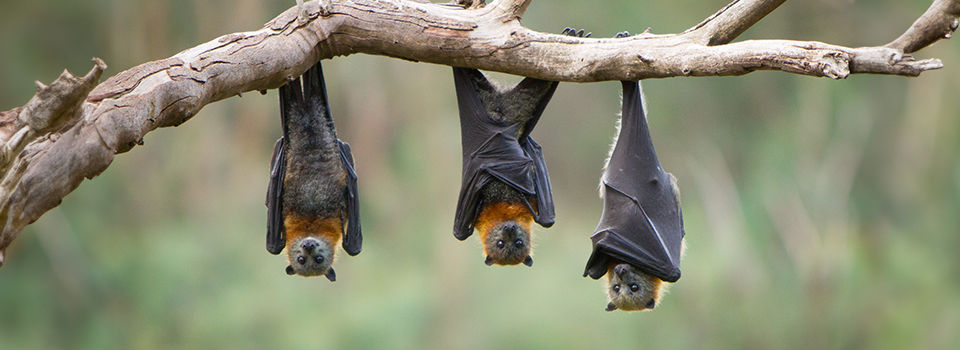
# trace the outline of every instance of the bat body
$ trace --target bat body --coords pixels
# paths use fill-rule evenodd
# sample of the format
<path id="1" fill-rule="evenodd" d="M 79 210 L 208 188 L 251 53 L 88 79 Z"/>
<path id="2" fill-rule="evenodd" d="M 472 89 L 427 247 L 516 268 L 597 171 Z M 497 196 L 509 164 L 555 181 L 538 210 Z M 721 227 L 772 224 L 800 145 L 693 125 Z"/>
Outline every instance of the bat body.
<path id="1" fill-rule="evenodd" d="M 330 110 L 321 66 L 319 62 L 302 76 L 303 87 L 299 79 L 292 80 L 279 89 L 283 135 L 275 145 L 266 202 L 268 209 L 267 251 L 276 255 L 286 248 L 289 262 L 285 273 L 306 276 L 326 276 L 330 281 L 335 281 L 335 273 L 332 267 L 337 245 L 342 242 L 343 249 L 352 256 L 360 253 L 362 241 L 359 217 L 357 178 L 349 145 L 338 140 Z"/>
<path id="2" fill-rule="evenodd" d="M 532 265 L 531 228 L 533 221 L 547 228 L 554 223 L 555 215 L 549 177 L 540 146 L 529 136 L 559 83 L 530 78 L 526 78 L 517 85 L 508 89 L 496 88 L 479 70 L 453 67 L 461 123 L 463 160 L 461 188 L 455 217 L 454 236 L 462 241 L 472 235 L 475 229 L 479 231 L 487 265 Z"/>
<path id="3" fill-rule="evenodd" d="M 601 193 L 604 203 L 602 217 L 592 238 L 593 251 L 588 260 L 584 275 L 596 279 L 604 275 L 608 276 L 608 295 L 610 299 L 607 310 L 639 310 L 652 309 L 658 302 L 666 282 L 676 282 L 680 277 L 680 265 L 684 235 L 678 186 L 674 177 L 662 169 L 655 151 L 646 119 L 639 82 L 623 81 L 623 106 L 620 130 L 601 180 Z"/>

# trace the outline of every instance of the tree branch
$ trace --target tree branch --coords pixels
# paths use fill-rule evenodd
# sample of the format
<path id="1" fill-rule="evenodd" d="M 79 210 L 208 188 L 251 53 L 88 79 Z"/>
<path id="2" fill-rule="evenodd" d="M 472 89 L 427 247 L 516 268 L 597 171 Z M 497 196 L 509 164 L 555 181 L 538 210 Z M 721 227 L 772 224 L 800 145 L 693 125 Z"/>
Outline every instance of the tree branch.
<path id="1" fill-rule="evenodd" d="M 466 10 L 451 6 L 398 0 L 324 0 L 305 4 L 310 19 L 299 21 L 296 8 L 285 11 L 260 30 L 226 35 L 162 60 L 145 63 L 115 75 L 93 88 L 105 66 L 99 59 L 90 73 L 79 79 L 66 72 L 48 87 L 38 83 L 39 91 L 25 106 L 0 113 L 0 226 L 0 266 L 4 250 L 24 227 L 55 206 L 84 179 L 103 172 L 116 154 L 124 153 L 141 142 L 145 134 L 159 127 L 180 125 L 198 112 L 204 105 L 245 92 L 277 88 L 321 59 L 360 52 L 446 65 L 485 69 L 550 80 L 583 82 L 693 76 L 740 75 L 761 69 L 840 79 L 852 73 L 875 73 L 913 76 L 942 66 L 938 59 L 916 60 L 905 54 L 925 46 L 956 29 L 958 0 L 938 0 L 903 36 L 884 47 L 850 48 L 818 42 L 782 40 L 755 40 L 726 44 L 785 1 L 781 0 L 736 0 L 685 33 L 666 35 L 646 33 L 622 39 L 579 38 L 531 31 L 518 22 L 531 0 L 499 0 L 485 6 L 472 6 Z"/>
<path id="2" fill-rule="evenodd" d="M 694 27 L 684 32 L 695 42 L 706 45 L 716 45 L 729 43 L 787 0 L 735 0 Z"/>
<path id="3" fill-rule="evenodd" d="M 957 17 L 960 16 L 960 1 L 952 0 L 936 0 L 922 16 L 916 20 L 910 28 L 899 37 L 885 46 L 891 48 L 899 50 L 906 54 L 912 53 L 925 47 L 941 39 L 949 39 L 960 24 Z"/>

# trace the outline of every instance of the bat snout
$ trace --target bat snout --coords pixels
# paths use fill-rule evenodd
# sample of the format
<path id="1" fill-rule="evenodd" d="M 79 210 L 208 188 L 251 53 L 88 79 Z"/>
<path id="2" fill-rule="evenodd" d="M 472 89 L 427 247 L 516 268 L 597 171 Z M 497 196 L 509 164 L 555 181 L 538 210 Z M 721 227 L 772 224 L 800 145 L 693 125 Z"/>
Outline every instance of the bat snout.
<path id="1" fill-rule="evenodd" d="M 502 229 L 504 233 L 509 235 L 513 235 L 517 234 L 520 229 L 519 225 L 514 222 L 509 222 L 504 224 Z"/>
<path id="2" fill-rule="evenodd" d="M 615 271 L 616 275 L 622 277 L 625 273 L 629 272 L 626 270 L 628 270 L 626 266 L 622 264 L 619 264 L 621 265 L 617 265 L 614 269 L 614 273 Z"/>
<path id="3" fill-rule="evenodd" d="M 302 248 L 307 251 L 311 251 L 312 250 L 318 246 L 317 242 L 313 240 L 305 240 L 301 245 Z"/>

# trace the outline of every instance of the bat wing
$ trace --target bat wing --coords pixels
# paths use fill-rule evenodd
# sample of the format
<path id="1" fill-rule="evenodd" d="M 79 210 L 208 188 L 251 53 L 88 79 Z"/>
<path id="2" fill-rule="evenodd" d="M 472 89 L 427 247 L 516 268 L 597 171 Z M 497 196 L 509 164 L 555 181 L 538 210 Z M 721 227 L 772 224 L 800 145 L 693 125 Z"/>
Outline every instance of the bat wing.
<path id="1" fill-rule="evenodd" d="M 528 77 L 522 80 L 512 92 L 529 94 L 543 90 L 543 86 L 547 84 L 547 89 L 540 98 L 533 112 L 532 116 L 525 124 L 519 139 L 525 154 L 529 156 L 533 163 L 534 171 L 534 182 L 537 201 L 537 210 L 534 214 L 535 221 L 543 227 L 551 227 L 555 222 L 556 215 L 548 170 L 546 166 L 541 147 L 530 135 L 538 122 L 560 82 L 542 80 Z"/>
<path id="2" fill-rule="evenodd" d="M 534 214 L 534 218 L 537 223 L 544 227 L 551 227 L 555 222 L 556 216 L 549 175 L 547 169 L 543 156 L 541 146 L 528 136 L 522 146 L 533 162 L 534 179 L 534 190 L 536 194 L 537 202 L 537 210 Z"/>
<path id="3" fill-rule="evenodd" d="M 655 152 L 643 108 L 639 83 L 625 81 L 620 135 L 603 176 L 604 209 L 596 232 L 592 237 L 594 251 L 588 260 L 584 275 L 599 279 L 606 271 L 607 263 L 614 259 L 628 263 L 647 273 L 669 282 L 674 282 L 680 278 L 680 256 L 683 236 L 682 215 L 676 189 L 670 175 L 663 170 Z"/>
<path id="4" fill-rule="evenodd" d="M 493 95 L 496 91 L 479 71 L 471 69 L 453 67 L 460 116 L 463 159 L 461 188 L 455 216 L 454 236 L 462 241 L 473 234 L 473 225 L 481 205 L 480 192 L 486 184 L 495 179 L 504 183 L 525 195 L 538 197 L 535 210 L 531 209 L 538 223 L 550 225 L 554 220 L 552 196 L 549 192 L 549 181 L 540 146 L 525 136 L 526 142 L 520 142 L 516 137 L 520 124 L 506 124 L 495 121 L 488 115 L 480 99 L 480 92 Z"/>
<path id="5" fill-rule="evenodd" d="M 273 154 L 270 171 L 270 177 L 266 199 L 268 225 L 267 226 L 266 247 L 268 252 L 272 254 L 278 254 L 284 249 L 285 243 L 285 231 L 283 222 L 282 211 L 283 181 L 285 175 L 286 161 L 285 156 L 286 142 L 286 138 L 281 138 L 276 141 Z"/>
<path id="6" fill-rule="evenodd" d="M 536 186 L 534 178 L 533 161 L 525 155 L 519 145 L 511 135 L 504 133 L 495 133 L 474 152 L 464 155 L 462 183 L 455 218 L 454 236 L 462 241 L 473 234 L 473 225 L 481 205 L 481 192 L 484 186 L 493 180 L 498 180 L 526 195 L 531 196 L 536 194 Z"/>
<path id="7" fill-rule="evenodd" d="M 552 81 L 548 81 L 526 77 L 510 92 L 514 94 L 518 94 L 532 95 L 544 89 L 545 84 L 547 87 L 540 97 L 530 119 L 524 124 L 523 132 L 518 139 L 523 140 L 527 138 L 535 127 L 556 90 L 560 82 Z"/>
<path id="8" fill-rule="evenodd" d="M 357 176 L 354 167 L 354 162 L 351 150 L 348 143 L 338 140 L 341 162 L 346 175 L 346 187 L 344 195 L 345 199 L 347 215 L 347 226 L 344 231 L 345 237 L 342 244 L 343 248 L 349 255 L 354 256 L 361 252 L 362 243 L 361 224 L 359 216 L 359 202 Z"/>

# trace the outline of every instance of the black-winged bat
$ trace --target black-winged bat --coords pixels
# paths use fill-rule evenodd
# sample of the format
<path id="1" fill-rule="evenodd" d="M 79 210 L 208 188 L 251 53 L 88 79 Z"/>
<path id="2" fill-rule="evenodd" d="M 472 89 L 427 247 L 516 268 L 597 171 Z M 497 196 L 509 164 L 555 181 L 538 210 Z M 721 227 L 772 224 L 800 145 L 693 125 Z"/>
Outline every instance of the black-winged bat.
<path id="1" fill-rule="evenodd" d="M 288 275 L 315 276 L 322 275 L 335 282 L 335 273 L 332 267 L 337 244 L 342 240 L 342 248 L 351 256 L 360 254 L 362 242 L 359 214 L 357 181 L 352 154 L 348 144 L 338 139 L 329 106 L 321 65 L 319 62 L 302 76 L 303 85 L 301 90 L 301 79 L 294 79 L 279 89 L 279 94 L 283 135 L 275 145 L 266 200 L 268 211 L 268 223 L 266 246 L 269 253 L 278 254 L 286 247 L 289 265 L 285 268 Z"/>
<path id="2" fill-rule="evenodd" d="M 531 224 L 534 220 L 544 228 L 554 224 L 555 215 L 549 177 L 540 146 L 529 136 L 559 83 L 530 78 L 526 78 L 513 88 L 503 89 L 493 86 L 479 70 L 453 67 L 460 116 L 463 159 L 461 188 L 455 216 L 454 236 L 463 241 L 477 230 L 483 243 L 486 264 L 511 265 L 522 263 L 528 266 L 532 265 L 531 248 Z"/>
<path id="3" fill-rule="evenodd" d="M 549 177 L 540 145 L 529 137 L 559 83 L 527 77 L 511 89 L 494 86 L 479 70 L 453 67 L 460 119 L 462 142 L 462 182 L 455 217 L 454 234 L 457 239 L 464 240 L 478 230 L 484 247 L 485 265 L 509 265 L 524 264 L 532 267 L 531 226 L 534 221 L 544 227 L 549 227 L 556 221 Z M 584 37 L 584 32 L 565 27 L 563 34 Z"/>
<path id="4" fill-rule="evenodd" d="M 683 247 L 684 233 L 678 186 L 673 175 L 663 170 L 656 154 L 646 119 L 640 83 L 633 81 L 623 81 L 622 114 L 619 133 L 601 179 L 601 193 L 604 203 L 601 219 L 592 238 L 593 248 L 583 275 L 596 279 L 606 274 L 608 278 L 608 292 L 609 302 L 606 310 L 651 310 L 658 302 L 665 282 L 675 282 L 681 277 L 680 262 Z"/>

